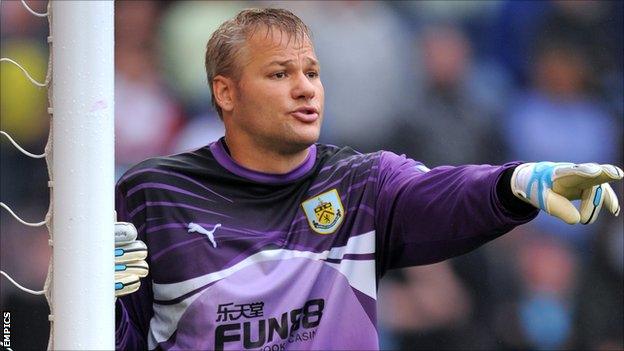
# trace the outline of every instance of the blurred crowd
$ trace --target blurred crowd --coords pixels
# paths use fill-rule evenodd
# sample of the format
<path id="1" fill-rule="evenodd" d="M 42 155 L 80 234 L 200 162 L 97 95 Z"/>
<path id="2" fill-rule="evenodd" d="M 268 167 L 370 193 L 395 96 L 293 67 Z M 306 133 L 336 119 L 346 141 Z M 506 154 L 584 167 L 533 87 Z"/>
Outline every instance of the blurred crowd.
<path id="1" fill-rule="evenodd" d="M 148 157 L 174 153 L 205 145 L 223 135 L 223 127 L 211 105 L 203 64 L 205 45 L 213 29 L 243 8 L 269 6 L 290 8 L 312 28 L 326 94 L 326 110 L 321 142 L 352 146 L 363 152 L 384 149 L 405 154 L 430 166 L 541 160 L 623 164 L 624 84 L 624 1 L 436 1 L 398 2 L 352 1 L 290 2 L 116 1 L 115 105 L 117 177 L 133 164 Z M 610 350 L 624 349 L 624 228 L 622 219 L 602 215 L 594 226 L 569 226 L 542 214 L 536 220 L 472 253 L 442 263 L 390 272 L 379 284 L 379 324 L 383 349 L 577 349 Z M 47 90 L 33 87 L 13 65 L 1 63 L 0 125 L 31 152 L 41 153 L 48 136 Z M 27 220 L 38 221 L 44 217 L 49 201 L 45 161 L 26 158 L 4 139 L 0 140 L 0 198 Z M 45 229 L 23 227 L 4 211 L 0 212 L 1 268 L 26 286 L 38 290 L 42 288 L 50 255 Z M 0 2 L 1 55 L 21 62 L 36 78 L 44 80 L 48 59 L 48 22 L 27 13 L 18 0 Z M 15 349 L 45 349 L 48 333 L 47 306 L 43 298 L 24 294 L 0 277 L 1 311 L 12 311 L 12 339 Z M 27 1 L 36 10 L 45 11 L 46 1 Z M 622 202 L 622 181 L 614 187 Z M 75 233 L 77 240 L 88 240 L 87 233 Z"/>

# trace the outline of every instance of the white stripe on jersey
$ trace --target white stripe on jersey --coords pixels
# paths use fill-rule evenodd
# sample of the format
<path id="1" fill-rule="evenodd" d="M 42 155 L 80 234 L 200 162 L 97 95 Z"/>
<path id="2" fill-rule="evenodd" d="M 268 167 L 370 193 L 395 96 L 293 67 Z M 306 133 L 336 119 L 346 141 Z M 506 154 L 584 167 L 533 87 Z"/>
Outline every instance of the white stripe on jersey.
<path id="1" fill-rule="evenodd" d="M 375 253 L 375 230 L 358 236 L 353 236 L 349 238 L 346 246 L 337 247 L 318 253 L 305 251 L 281 249 L 265 250 L 252 255 L 238 263 L 226 269 L 190 279 L 185 281 L 167 284 L 153 284 L 154 299 L 163 301 L 175 299 L 192 291 L 215 281 L 217 281 L 258 262 L 277 260 L 283 260 L 293 258 L 307 258 L 315 260 L 336 259 L 342 259 L 345 254 L 371 254 Z M 370 294 L 365 291 L 361 291 L 374 298 L 376 294 Z"/>

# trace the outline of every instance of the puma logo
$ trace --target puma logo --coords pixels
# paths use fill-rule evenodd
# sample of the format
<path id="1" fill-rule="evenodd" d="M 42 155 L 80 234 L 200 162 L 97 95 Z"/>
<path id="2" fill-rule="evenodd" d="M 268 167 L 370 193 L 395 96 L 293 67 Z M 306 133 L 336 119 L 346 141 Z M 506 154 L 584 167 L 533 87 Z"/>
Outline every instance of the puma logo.
<path id="1" fill-rule="evenodd" d="M 219 223 L 217 223 L 212 230 L 208 231 L 200 225 L 192 222 L 188 224 L 188 233 L 196 232 L 202 234 L 206 235 L 212 244 L 216 249 L 217 245 L 217 244 L 214 237 L 214 232 L 222 225 Z"/>

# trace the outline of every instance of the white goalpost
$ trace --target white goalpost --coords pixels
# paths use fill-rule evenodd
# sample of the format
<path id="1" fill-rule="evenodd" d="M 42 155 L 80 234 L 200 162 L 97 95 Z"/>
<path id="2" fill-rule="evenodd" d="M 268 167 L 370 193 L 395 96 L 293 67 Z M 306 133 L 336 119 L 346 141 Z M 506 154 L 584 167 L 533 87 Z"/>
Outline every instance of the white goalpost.
<path id="1" fill-rule="evenodd" d="M 50 179 L 50 207 L 44 221 L 28 222 L 19 217 L 8 205 L 0 201 L 0 206 L 22 224 L 33 227 L 48 226 L 52 255 L 44 290 L 33 290 L 23 287 L 0 268 L 0 274 L 24 292 L 36 295 L 45 295 L 49 303 L 51 328 L 48 348 L 62 350 L 111 350 L 115 348 L 114 277 L 114 70 L 114 0 L 74 0 L 49 2 L 45 13 L 33 11 L 25 0 L 21 0 L 24 9 L 36 17 L 47 18 L 50 24 L 50 56 L 45 81 L 38 81 L 18 62 L 8 57 L 0 57 L 0 61 L 17 66 L 31 83 L 39 87 L 47 87 L 50 105 L 47 112 L 52 115 L 49 137 L 44 154 L 34 154 L 24 150 L 6 131 L 0 131 L 0 135 L 7 138 L 17 150 L 32 158 L 45 158 Z"/>
<path id="2" fill-rule="evenodd" d="M 114 349 L 114 186 L 114 4 L 113 0 L 99 1 L 86 0 L 82 1 L 52 1 L 50 6 L 52 70 L 51 99 L 52 114 L 51 201 L 52 218 L 51 223 L 53 253 L 50 289 L 51 297 L 51 348 L 62 350 L 110 350 Z"/>

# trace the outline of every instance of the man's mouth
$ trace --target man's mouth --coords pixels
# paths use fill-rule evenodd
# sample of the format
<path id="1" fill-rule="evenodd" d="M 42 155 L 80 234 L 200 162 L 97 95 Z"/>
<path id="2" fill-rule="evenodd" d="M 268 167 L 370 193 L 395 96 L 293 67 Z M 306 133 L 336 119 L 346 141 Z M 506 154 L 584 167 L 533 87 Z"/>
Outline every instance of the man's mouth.
<path id="1" fill-rule="evenodd" d="M 319 117 L 318 109 L 314 107 L 308 106 L 304 106 L 290 112 L 291 115 L 300 121 L 306 123 L 312 123 L 316 121 Z"/>

